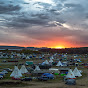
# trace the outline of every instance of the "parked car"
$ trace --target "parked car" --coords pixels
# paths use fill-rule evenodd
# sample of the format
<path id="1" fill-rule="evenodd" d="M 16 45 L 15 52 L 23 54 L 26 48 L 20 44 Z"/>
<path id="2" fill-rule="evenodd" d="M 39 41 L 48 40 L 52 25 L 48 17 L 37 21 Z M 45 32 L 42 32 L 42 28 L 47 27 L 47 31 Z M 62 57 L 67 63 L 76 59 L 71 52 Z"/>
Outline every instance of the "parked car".
<path id="1" fill-rule="evenodd" d="M 12 69 L 8 68 L 5 68 L 3 69 L 9 72 L 12 72 Z"/>
<path id="2" fill-rule="evenodd" d="M 21 81 L 32 81 L 32 78 L 30 77 L 24 77 L 26 78 L 22 78 Z"/>
<path id="3" fill-rule="evenodd" d="M 8 74 L 8 71 L 4 70 L 3 69 L 2 73 Z"/>
<path id="4" fill-rule="evenodd" d="M 43 81 L 47 81 L 48 79 L 48 77 L 46 76 L 42 76 L 38 77 L 38 80 Z"/>
<path id="5" fill-rule="evenodd" d="M 4 76 L 0 75 L 0 79 L 3 79 L 3 77 Z"/>
<path id="6" fill-rule="evenodd" d="M 1 77 L 2 76 L 5 76 L 5 73 L 4 72 L 0 72 Z"/>
<path id="7" fill-rule="evenodd" d="M 5 60 L 1 61 L 5 63 L 7 61 Z"/>
<path id="8" fill-rule="evenodd" d="M 67 79 L 65 84 L 70 85 L 76 85 L 76 80 L 74 79 Z"/>

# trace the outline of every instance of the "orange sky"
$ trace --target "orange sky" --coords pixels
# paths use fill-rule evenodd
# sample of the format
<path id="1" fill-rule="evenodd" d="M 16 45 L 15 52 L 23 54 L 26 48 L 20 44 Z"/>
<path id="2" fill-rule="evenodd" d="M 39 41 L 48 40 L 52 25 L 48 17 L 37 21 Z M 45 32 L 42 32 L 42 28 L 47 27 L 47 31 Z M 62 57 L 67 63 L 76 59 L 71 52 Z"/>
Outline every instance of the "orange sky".
<path id="1" fill-rule="evenodd" d="M 26 43 L 25 45 L 25 43 L 21 44 L 12 44 L 6 43 L 8 44 L 4 43 L 1 43 L 0 45 L 7 46 L 7 45 L 10 46 L 16 46 L 29 47 L 42 47 L 55 48 L 67 48 L 76 47 L 80 47 L 82 46 L 78 46 L 74 44 L 68 43 L 70 42 L 62 41 L 57 42 L 59 41 L 48 41 L 50 42 L 41 43 L 37 44 L 39 43 L 34 44 L 30 44 Z"/>

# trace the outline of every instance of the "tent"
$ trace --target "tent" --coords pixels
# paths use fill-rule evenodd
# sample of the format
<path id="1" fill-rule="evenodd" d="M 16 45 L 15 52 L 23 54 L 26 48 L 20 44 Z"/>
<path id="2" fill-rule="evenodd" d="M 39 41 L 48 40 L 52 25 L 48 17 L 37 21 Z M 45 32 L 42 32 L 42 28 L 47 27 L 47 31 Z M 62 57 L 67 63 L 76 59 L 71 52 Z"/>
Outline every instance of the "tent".
<path id="1" fill-rule="evenodd" d="M 51 59 L 48 61 L 51 63 L 54 61 Z"/>
<path id="2" fill-rule="evenodd" d="M 35 69 L 33 70 L 36 71 L 40 70 L 39 66 L 36 65 Z"/>
<path id="3" fill-rule="evenodd" d="M 22 77 L 22 75 L 19 69 L 18 70 L 18 66 L 15 66 L 13 71 L 10 76 L 11 77 L 18 78 Z"/>
<path id="4" fill-rule="evenodd" d="M 51 58 L 50 56 L 50 59 L 54 59 L 53 55 Z"/>
<path id="5" fill-rule="evenodd" d="M 77 68 L 76 66 L 73 72 L 74 74 L 74 75 L 79 77 L 82 76 L 80 72 Z"/>
<path id="6" fill-rule="evenodd" d="M 28 71 L 25 66 L 26 65 L 22 65 L 21 69 L 20 70 L 21 74 L 22 72 L 23 74 L 28 72 Z"/>
<path id="7" fill-rule="evenodd" d="M 59 61 L 56 66 L 63 66 L 61 62 L 62 61 Z"/>
<path id="8" fill-rule="evenodd" d="M 42 74 L 42 76 L 46 76 L 50 79 L 54 79 L 54 75 L 50 73 L 46 73 Z"/>
<path id="9" fill-rule="evenodd" d="M 75 79 L 76 78 L 74 74 L 71 69 L 69 69 L 68 74 L 67 73 L 66 78 L 73 79 Z"/>
<path id="10" fill-rule="evenodd" d="M 49 63 L 46 59 L 45 62 L 44 60 L 45 64 L 49 64 Z"/>
<path id="11" fill-rule="evenodd" d="M 29 55 L 28 57 L 27 55 L 26 59 L 30 59 Z"/>

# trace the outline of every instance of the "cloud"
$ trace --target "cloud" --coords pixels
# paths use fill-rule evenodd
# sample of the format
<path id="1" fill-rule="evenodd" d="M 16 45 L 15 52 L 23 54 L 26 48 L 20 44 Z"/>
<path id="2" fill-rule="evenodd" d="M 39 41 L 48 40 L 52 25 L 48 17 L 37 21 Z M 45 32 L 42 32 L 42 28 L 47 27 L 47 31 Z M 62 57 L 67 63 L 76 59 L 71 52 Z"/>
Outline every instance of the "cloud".
<path id="1" fill-rule="evenodd" d="M 3 6 L 5 5 L 3 5 L 0 5 L 0 14 L 8 13 L 14 11 L 18 11 L 22 8 L 21 7 L 17 5 L 16 6 L 10 5 L 5 6 L 7 5 Z"/>
<path id="2" fill-rule="evenodd" d="M 88 13 L 87 7 L 88 1 L 86 0 L 78 0 L 80 1 L 74 0 L 49 0 L 49 1 L 47 0 L 47 2 L 38 0 L 17 0 L 12 1 L 10 0 L 0 0 L 0 37 L 0 41 L 3 43 L 9 43 L 16 44 L 15 41 L 19 44 L 19 45 L 23 43 L 24 45 L 24 40 L 26 45 L 31 44 L 38 45 L 38 44 L 42 45 L 43 43 L 47 46 L 53 43 L 50 42 L 54 41 L 52 42 L 56 44 L 58 44 L 63 41 L 66 42 L 67 42 L 72 45 L 72 44 L 77 45 L 88 45 L 88 40 L 87 42 L 88 34 L 88 15 L 87 17 Z M 8 39 L 9 41 L 9 42 L 7 41 Z M 7 30 L 9 31 L 6 31 Z M 10 37 L 11 36 L 13 37 Z"/>

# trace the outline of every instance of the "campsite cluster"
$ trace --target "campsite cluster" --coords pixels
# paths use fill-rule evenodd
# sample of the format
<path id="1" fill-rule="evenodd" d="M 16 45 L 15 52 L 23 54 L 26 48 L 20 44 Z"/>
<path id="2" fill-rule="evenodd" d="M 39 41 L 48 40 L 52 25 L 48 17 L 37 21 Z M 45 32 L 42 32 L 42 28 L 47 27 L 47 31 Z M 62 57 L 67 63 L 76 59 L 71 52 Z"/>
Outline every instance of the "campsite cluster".
<path id="1" fill-rule="evenodd" d="M 82 77 L 83 71 L 77 68 L 81 68 L 85 66 L 87 69 L 87 56 L 88 58 L 87 54 L 83 55 L 71 54 L 70 55 L 66 53 L 66 54 L 61 53 L 63 54 L 56 53 L 52 54 L 50 53 L 34 54 L 35 53 L 31 54 L 17 53 L 16 52 L 6 53 L 0 52 L 0 59 L 1 63 L 0 72 L 1 70 L 0 74 L 0 78 L 3 80 L 4 79 L 8 79 L 25 81 L 40 80 L 44 81 L 53 80 L 57 79 L 58 81 L 58 77 L 61 77 L 62 80 L 66 82 L 64 83 L 71 84 L 75 85 L 76 83 L 76 79 L 80 77 Z M 8 77 L 8 78 L 5 77 L 9 76 Z"/>

